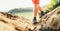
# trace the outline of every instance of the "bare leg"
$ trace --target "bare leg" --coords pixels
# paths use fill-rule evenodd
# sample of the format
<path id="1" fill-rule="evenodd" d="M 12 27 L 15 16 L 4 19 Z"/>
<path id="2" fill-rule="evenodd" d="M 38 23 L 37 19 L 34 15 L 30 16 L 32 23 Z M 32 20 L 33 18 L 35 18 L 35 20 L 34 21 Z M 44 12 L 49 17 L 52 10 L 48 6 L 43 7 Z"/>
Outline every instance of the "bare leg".
<path id="1" fill-rule="evenodd" d="M 34 10 L 34 17 L 36 17 L 38 12 L 38 5 L 36 4 L 33 6 L 35 7 Z"/>
<path id="2" fill-rule="evenodd" d="M 37 19 L 36 18 L 38 11 L 38 7 L 36 3 L 34 6 L 35 7 L 34 10 L 34 16 L 33 20 L 34 24 L 37 24 Z"/>
<path id="3" fill-rule="evenodd" d="M 42 9 L 41 6 L 38 5 L 39 10 L 41 13 Z"/>
<path id="4" fill-rule="evenodd" d="M 38 4 L 39 10 L 41 13 L 40 19 L 43 15 L 44 16 L 45 13 L 43 12 L 41 7 L 40 7 Z"/>

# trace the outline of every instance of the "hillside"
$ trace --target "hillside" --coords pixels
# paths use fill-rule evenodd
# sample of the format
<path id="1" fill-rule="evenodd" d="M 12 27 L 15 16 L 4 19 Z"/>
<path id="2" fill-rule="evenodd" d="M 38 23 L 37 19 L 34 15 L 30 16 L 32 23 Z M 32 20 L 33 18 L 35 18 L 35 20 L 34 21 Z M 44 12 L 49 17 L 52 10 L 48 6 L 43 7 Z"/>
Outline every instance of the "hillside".
<path id="1" fill-rule="evenodd" d="M 10 14 L 11 13 L 1 12 L 0 13 L 0 31 L 44 31 L 42 30 L 46 31 L 55 31 L 53 30 L 57 31 L 60 31 L 60 6 L 58 7 L 52 11 L 46 14 L 41 18 L 40 18 L 39 22 L 40 21 L 38 24 L 34 25 L 33 26 L 33 22 L 28 19 L 27 19 L 23 17 L 18 16 Z M 52 30 L 51 30 L 51 29 L 52 29 Z"/>
<path id="2" fill-rule="evenodd" d="M 8 13 L 15 14 L 16 13 L 20 13 L 29 12 L 33 12 L 33 7 L 29 7 L 25 8 L 15 8 L 8 11 Z"/>
<path id="3" fill-rule="evenodd" d="M 2 12 L 0 12 L 0 31 L 18 31 L 23 30 L 21 31 L 26 31 L 26 29 L 30 29 L 31 27 L 35 28 L 34 27 L 31 21 L 29 21 L 29 20 L 22 17 L 20 17 L 6 13 Z"/>

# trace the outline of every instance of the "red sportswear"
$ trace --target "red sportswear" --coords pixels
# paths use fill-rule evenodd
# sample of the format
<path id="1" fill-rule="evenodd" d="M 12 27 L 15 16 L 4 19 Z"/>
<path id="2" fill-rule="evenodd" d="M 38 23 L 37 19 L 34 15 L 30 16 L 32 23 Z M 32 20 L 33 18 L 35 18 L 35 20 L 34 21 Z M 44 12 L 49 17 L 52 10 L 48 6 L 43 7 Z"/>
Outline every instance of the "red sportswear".
<path id="1" fill-rule="evenodd" d="M 39 0 L 33 0 L 31 1 L 35 4 L 39 4 Z"/>

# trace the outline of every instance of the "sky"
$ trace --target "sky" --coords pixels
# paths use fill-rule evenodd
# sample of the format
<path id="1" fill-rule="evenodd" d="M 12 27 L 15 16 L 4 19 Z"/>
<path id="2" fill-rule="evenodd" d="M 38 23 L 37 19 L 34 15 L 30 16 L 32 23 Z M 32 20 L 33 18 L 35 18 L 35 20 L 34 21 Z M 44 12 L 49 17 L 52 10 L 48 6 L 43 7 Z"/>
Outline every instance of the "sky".
<path id="1" fill-rule="evenodd" d="M 1 11 L 5 12 L 11 10 L 9 9 L 20 8 L 30 7 L 34 7 L 34 6 L 32 2 L 32 0 L 0 0 L 0 11 Z M 41 7 L 46 6 L 49 4 L 50 0 L 41 0 L 40 3 Z"/>

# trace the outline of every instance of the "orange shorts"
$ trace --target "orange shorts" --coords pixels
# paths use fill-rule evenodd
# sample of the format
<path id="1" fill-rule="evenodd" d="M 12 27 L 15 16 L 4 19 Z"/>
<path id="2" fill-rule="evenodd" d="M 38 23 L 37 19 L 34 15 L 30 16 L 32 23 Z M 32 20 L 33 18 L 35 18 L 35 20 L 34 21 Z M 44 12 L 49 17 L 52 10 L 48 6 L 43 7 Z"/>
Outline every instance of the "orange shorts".
<path id="1" fill-rule="evenodd" d="M 35 4 L 39 4 L 39 0 L 33 0 L 31 1 Z"/>

